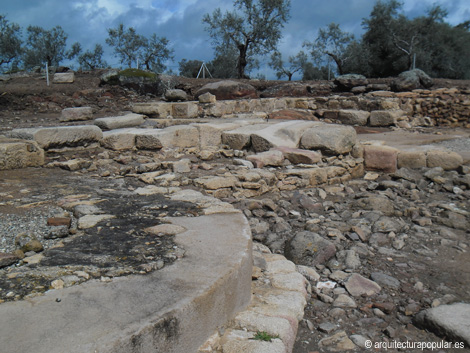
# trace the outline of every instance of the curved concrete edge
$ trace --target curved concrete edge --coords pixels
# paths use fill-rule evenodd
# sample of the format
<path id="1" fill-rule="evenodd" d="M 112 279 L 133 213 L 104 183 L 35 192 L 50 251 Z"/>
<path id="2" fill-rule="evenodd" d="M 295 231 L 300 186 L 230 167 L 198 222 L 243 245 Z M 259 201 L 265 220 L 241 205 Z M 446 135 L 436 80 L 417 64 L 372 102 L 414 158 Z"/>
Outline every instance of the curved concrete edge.
<path id="1" fill-rule="evenodd" d="M 304 309 L 311 294 L 311 288 L 309 283 L 293 262 L 289 261 L 282 255 L 274 254 L 265 246 L 254 242 L 253 251 L 254 264 L 252 278 L 252 298 L 249 306 L 240 312 L 224 326 L 224 330 L 216 331 L 199 349 L 197 353 L 291 353 L 295 343 L 299 321 L 304 317 Z M 265 332 L 273 338 L 270 342 L 255 339 L 257 332 Z"/>
<path id="2" fill-rule="evenodd" d="M 251 295 L 252 253 L 251 232 L 245 217 L 239 213 L 224 213 L 195 217 L 173 218 L 171 222 L 188 230 L 176 236 L 176 242 L 186 250 L 185 257 L 159 271 L 143 276 L 133 276 L 117 278 L 108 283 L 96 281 L 60 290 L 49 291 L 46 295 L 25 301 L 0 304 L 0 346 L 3 353 L 30 353 L 33 349 L 36 353 L 83 352 L 109 353 L 132 352 L 196 352 L 201 344 L 219 327 L 223 325 L 249 304 Z"/>

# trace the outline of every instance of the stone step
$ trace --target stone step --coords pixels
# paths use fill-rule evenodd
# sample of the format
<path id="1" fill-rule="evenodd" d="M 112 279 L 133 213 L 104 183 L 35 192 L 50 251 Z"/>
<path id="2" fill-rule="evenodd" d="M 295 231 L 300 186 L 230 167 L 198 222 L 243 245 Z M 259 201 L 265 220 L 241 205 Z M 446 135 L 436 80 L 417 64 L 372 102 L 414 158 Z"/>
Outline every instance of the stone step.
<path id="1" fill-rule="evenodd" d="M 140 114 L 127 114 L 127 115 L 111 117 L 99 118 L 94 120 L 94 124 L 103 130 L 109 130 L 136 127 L 143 124 L 146 117 Z"/>
<path id="2" fill-rule="evenodd" d="M 9 134 L 10 137 L 28 140 L 33 140 L 37 142 L 40 147 L 44 149 L 82 146 L 101 141 L 103 135 L 102 131 L 99 127 L 91 125 L 82 125 L 78 126 L 45 127 L 33 128 L 13 129 Z"/>
<path id="3" fill-rule="evenodd" d="M 199 133 L 197 128 L 193 126 L 181 125 L 177 125 L 161 129 L 142 129 L 142 132 L 138 133 L 136 137 L 136 147 L 139 149 L 143 149 L 152 150 L 164 148 L 189 148 L 199 146 Z"/>
<path id="4" fill-rule="evenodd" d="M 91 107 L 75 107 L 73 108 L 66 108 L 62 110 L 59 120 L 63 122 L 72 121 L 82 121 L 91 120 L 93 117 L 93 111 Z"/>

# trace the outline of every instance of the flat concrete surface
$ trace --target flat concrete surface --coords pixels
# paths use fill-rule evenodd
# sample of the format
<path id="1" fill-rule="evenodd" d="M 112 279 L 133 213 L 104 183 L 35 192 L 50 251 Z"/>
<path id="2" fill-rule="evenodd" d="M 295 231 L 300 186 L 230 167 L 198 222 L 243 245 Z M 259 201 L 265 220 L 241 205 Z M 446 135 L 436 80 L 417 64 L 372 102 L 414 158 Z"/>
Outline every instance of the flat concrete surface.
<path id="1" fill-rule="evenodd" d="M 241 213 L 224 213 L 207 216 L 172 218 L 171 223 L 184 227 L 188 230 L 176 236 L 176 242 L 186 250 L 185 257 L 159 271 L 146 275 L 115 278 L 109 283 L 96 281 L 60 290 L 53 290 L 40 297 L 22 301 L 0 304 L 0 352 L 5 353 L 69 353 L 94 352 L 98 353 L 163 352 L 196 352 L 198 348 L 215 330 L 248 304 L 251 296 L 251 235 L 249 225 Z"/>

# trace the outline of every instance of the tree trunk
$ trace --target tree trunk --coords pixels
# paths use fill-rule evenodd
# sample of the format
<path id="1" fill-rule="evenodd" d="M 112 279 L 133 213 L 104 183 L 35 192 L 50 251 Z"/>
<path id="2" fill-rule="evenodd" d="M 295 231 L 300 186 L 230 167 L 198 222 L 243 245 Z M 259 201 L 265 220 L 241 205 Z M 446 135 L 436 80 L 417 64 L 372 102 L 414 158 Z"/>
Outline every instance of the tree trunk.
<path id="1" fill-rule="evenodd" d="M 239 52 L 239 56 L 237 64 L 237 71 L 238 77 L 239 79 L 244 78 L 249 78 L 245 73 L 245 69 L 247 65 L 246 55 L 247 53 L 247 49 L 246 45 L 242 44 L 238 45 Z"/>
<path id="2" fill-rule="evenodd" d="M 331 53 L 327 53 L 327 55 L 328 55 L 334 60 L 336 64 L 338 69 L 338 73 L 339 75 L 343 75 L 344 72 L 343 69 L 342 63 L 340 58 L 335 55 Z"/>
<path id="3" fill-rule="evenodd" d="M 288 75 L 288 81 L 291 81 L 293 74 L 294 73 L 290 73 L 286 74 Z"/>

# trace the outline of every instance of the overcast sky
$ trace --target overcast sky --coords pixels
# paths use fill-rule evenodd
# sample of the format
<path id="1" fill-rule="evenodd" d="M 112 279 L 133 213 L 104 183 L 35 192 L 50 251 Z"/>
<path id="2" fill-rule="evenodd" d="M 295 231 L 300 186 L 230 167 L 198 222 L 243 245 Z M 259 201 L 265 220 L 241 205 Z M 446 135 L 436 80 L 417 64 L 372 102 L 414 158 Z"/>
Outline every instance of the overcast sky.
<path id="1" fill-rule="evenodd" d="M 212 13 L 215 8 L 230 9 L 234 0 L 77 0 L 1 0 L 0 13 L 6 15 L 9 21 L 18 23 L 24 30 L 30 25 L 41 26 L 47 30 L 59 24 L 68 35 L 68 46 L 78 40 L 84 49 L 92 49 L 96 43 L 102 44 L 105 50 L 105 59 L 113 66 L 119 66 L 119 60 L 112 56 L 112 49 L 105 44 L 108 28 L 114 28 L 121 22 L 127 27 L 133 26 L 138 33 L 148 36 L 155 32 L 158 36 L 166 36 L 170 41 L 170 46 L 174 49 L 175 61 L 168 66 L 178 72 L 178 63 L 182 58 L 209 61 L 214 57 L 211 42 L 202 22 L 203 14 Z M 312 41 L 316 36 L 318 29 L 332 22 L 339 23 L 342 29 L 360 36 L 363 32 L 361 24 L 363 18 L 368 17 L 376 0 L 291 0 L 291 17 L 283 31 L 283 38 L 279 45 L 279 49 L 285 58 L 296 53 L 302 49 L 302 43 L 306 40 Z M 411 18 L 422 15 L 436 2 L 449 11 L 446 21 L 454 25 L 470 20 L 470 0 L 402 0 L 404 13 Z M 267 57 L 262 64 L 261 73 L 272 76 L 266 65 Z"/>

